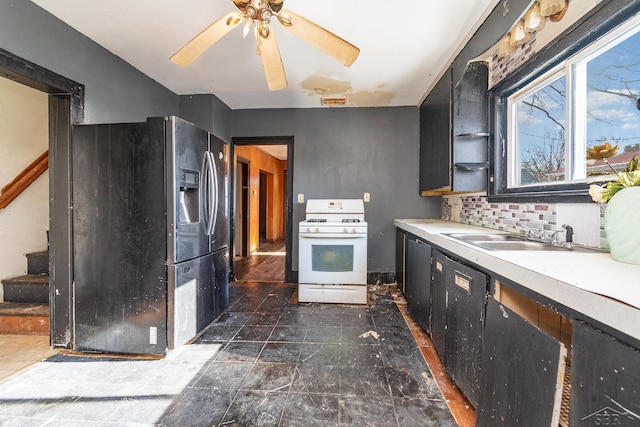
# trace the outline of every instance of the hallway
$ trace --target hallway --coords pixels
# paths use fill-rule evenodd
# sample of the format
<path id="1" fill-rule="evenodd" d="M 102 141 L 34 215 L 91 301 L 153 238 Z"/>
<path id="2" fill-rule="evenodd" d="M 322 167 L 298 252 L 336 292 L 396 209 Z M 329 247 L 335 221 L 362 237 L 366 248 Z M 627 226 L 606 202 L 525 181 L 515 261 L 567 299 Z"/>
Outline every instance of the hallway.
<path id="1" fill-rule="evenodd" d="M 272 242 L 264 241 L 260 241 L 258 250 L 254 252 L 248 257 L 236 257 L 234 260 L 234 271 L 236 280 L 241 281 L 285 282 L 285 262 L 286 250 L 284 240 L 277 240 Z"/>

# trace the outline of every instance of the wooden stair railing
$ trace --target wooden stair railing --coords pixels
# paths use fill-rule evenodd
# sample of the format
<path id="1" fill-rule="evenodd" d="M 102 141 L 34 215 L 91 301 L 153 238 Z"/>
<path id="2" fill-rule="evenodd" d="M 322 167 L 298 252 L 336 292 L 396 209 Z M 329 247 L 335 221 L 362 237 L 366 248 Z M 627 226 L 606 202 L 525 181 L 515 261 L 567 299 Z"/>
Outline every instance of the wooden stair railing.
<path id="1" fill-rule="evenodd" d="M 5 208 L 27 188 L 41 175 L 48 169 L 48 149 L 21 172 L 8 184 L 2 187 L 0 194 L 0 209 Z"/>

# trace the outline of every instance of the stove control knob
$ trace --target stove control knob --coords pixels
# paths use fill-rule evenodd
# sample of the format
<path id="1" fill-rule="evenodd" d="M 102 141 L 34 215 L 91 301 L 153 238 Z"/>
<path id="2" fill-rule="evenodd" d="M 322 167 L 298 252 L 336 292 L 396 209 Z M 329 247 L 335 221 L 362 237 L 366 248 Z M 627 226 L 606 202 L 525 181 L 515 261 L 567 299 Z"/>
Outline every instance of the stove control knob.
<path id="1" fill-rule="evenodd" d="M 317 233 L 320 231 L 319 228 L 320 227 L 316 227 L 313 231 Z"/>

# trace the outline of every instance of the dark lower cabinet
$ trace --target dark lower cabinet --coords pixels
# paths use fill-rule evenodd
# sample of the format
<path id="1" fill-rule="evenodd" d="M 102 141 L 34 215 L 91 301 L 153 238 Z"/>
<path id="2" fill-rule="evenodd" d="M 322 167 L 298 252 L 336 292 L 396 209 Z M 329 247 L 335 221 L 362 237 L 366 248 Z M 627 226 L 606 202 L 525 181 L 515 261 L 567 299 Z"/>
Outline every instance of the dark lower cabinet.
<path id="1" fill-rule="evenodd" d="M 434 249 L 432 255 L 432 280 L 431 326 L 431 338 L 435 349 L 441 361 L 444 360 L 445 352 L 446 318 L 447 309 L 446 304 L 446 265 L 447 257 L 439 251 Z"/>
<path id="2" fill-rule="evenodd" d="M 396 282 L 398 289 L 405 291 L 404 285 L 405 271 L 406 233 L 405 233 L 399 229 L 396 229 L 396 270 L 395 268 Z"/>
<path id="3" fill-rule="evenodd" d="M 413 236 L 408 235 L 406 239 L 406 262 L 405 285 L 405 295 L 407 302 L 407 309 L 412 318 L 426 331 L 430 333 L 431 297 L 431 246 Z"/>
<path id="4" fill-rule="evenodd" d="M 487 306 L 485 336 L 485 344 L 483 354 L 483 373 L 481 398 L 477 407 L 477 427 L 510 426 L 559 426 L 560 397 L 566 352 L 564 345 L 492 298 L 488 299 Z"/>
<path id="5" fill-rule="evenodd" d="M 570 426 L 640 426 L 640 351 L 583 322 L 575 321 L 573 325 L 572 348 L 570 413 L 569 411 Z"/>
<path id="6" fill-rule="evenodd" d="M 447 259 L 446 266 L 447 308 L 444 361 L 444 367 L 458 387 L 476 409 L 480 398 L 480 380 L 482 376 L 482 350 L 484 338 L 484 328 L 485 308 L 487 297 L 487 276 L 483 273 L 451 259 Z"/>
<path id="7" fill-rule="evenodd" d="M 481 272 L 448 258 L 446 262 L 446 323 L 444 365 L 453 380 L 472 405 L 477 408 L 481 389 L 480 383 L 482 376 L 482 358 L 484 335 L 485 308 L 487 296 L 487 276 Z"/>

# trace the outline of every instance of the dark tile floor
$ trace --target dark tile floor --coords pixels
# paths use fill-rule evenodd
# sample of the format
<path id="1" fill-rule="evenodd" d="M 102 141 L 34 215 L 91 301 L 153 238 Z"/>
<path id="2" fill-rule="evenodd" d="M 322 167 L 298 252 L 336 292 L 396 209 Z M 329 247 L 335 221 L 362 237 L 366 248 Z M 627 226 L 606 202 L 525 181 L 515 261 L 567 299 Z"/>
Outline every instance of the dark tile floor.
<path id="1" fill-rule="evenodd" d="M 295 288 L 282 284 L 248 284 L 231 288 L 232 305 L 228 311 L 199 338 L 198 343 L 222 343 L 224 348 L 192 386 L 193 391 L 177 402 L 163 422 L 170 425 L 175 424 L 307 426 L 330 426 L 347 425 L 380 426 L 456 425 L 396 304 L 388 293 L 378 296 L 374 307 L 326 304 L 293 304 L 289 302 Z M 211 411 L 199 411 L 203 404 Z"/>
<path id="2" fill-rule="evenodd" d="M 160 360 L 135 360 L 58 355 L 0 384 L 0 425 L 68 425 L 267 426 L 456 426 L 455 422 L 395 302 L 387 291 L 378 291 L 373 307 L 327 304 L 297 304 L 290 302 L 296 287 L 282 283 L 251 283 L 237 282 L 230 289 L 231 307 L 193 343 Z"/>

